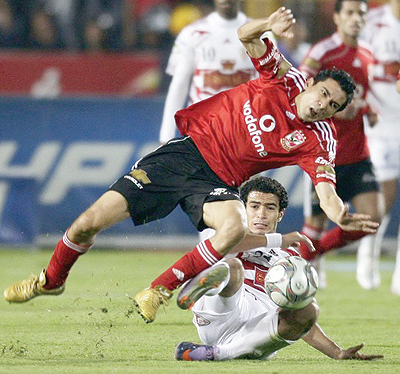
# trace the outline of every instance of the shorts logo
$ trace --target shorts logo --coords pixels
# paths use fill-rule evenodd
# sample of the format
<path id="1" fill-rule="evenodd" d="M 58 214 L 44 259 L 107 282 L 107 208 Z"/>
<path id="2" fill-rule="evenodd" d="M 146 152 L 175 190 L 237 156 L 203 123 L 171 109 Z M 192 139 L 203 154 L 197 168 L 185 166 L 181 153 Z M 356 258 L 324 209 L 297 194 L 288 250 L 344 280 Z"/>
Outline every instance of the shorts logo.
<path id="1" fill-rule="evenodd" d="M 228 194 L 228 192 L 226 188 L 216 188 L 209 194 L 215 196 L 219 196 L 223 195 Z"/>
<path id="2" fill-rule="evenodd" d="M 198 314 L 193 312 L 195 316 L 196 320 L 196 324 L 199 326 L 206 326 L 210 324 L 211 322 L 203 317 L 199 315 Z"/>
<path id="3" fill-rule="evenodd" d="M 306 138 L 302 131 L 300 130 L 295 130 L 295 131 L 287 135 L 283 138 L 281 139 L 281 143 L 283 147 L 286 151 L 289 151 L 305 142 Z"/>
<path id="4" fill-rule="evenodd" d="M 148 178 L 147 174 L 144 170 L 138 169 L 133 169 L 129 174 L 124 176 L 125 179 L 129 179 L 131 182 L 135 184 L 137 188 L 142 189 L 143 189 L 143 185 L 141 184 L 150 184 L 151 180 Z"/>
<path id="5" fill-rule="evenodd" d="M 144 184 L 150 184 L 151 182 L 151 181 L 148 177 L 146 172 L 144 170 L 140 169 L 134 169 L 136 170 L 132 170 L 129 174 L 134 178 L 140 182 Z"/>

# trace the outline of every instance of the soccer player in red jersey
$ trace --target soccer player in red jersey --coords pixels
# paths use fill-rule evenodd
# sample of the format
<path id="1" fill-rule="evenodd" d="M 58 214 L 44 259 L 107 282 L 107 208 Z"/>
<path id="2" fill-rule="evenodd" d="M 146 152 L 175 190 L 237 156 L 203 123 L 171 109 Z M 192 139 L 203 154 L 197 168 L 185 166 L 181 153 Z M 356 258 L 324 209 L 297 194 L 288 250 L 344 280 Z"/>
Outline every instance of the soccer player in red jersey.
<path id="1" fill-rule="evenodd" d="M 351 77 L 343 71 L 325 71 L 313 79 L 305 80 L 301 73 L 291 66 L 268 39 L 260 40 L 265 31 L 271 30 L 278 35 L 290 35 L 289 27 L 295 22 L 291 11 L 281 8 L 265 19 L 255 20 L 242 26 L 238 31 L 239 37 L 260 74 L 260 78 L 214 96 L 180 111 L 176 114 L 176 122 L 184 137 L 171 140 L 136 163 L 131 171 L 122 177 L 90 207 L 73 222 L 57 245 L 48 266 L 39 276 L 12 285 L 3 292 L 6 300 L 12 302 L 24 302 L 40 295 L 63 293 L 69 271 L 79 256 L 90 248 L 98 232 L 131 216 L 136 226 L 166 216 L 179 204 L 199 230 L 209 226 L 217 231 L 214 236 L 198 245 L 152 282 L 151 286 L 135 296 L 135 306 L 147 323 L 154 320 L 160 304 L 166 304 L 172 295 L 172 291 L 197 274 L 220 260 L 246 236 L 247 223 L 245 209 L 236 189 L 249 177 L 263 170 L 297 164 L 309 173 L 316 186 L 322 208 L 330 219 L 345 230 L 362 230 L 373 233 L 378 225 L 366 215 L 351 214 L 336 193 L 334 164 L 336 143 L 334 127 L 324 119 L 345 108 L 352 98 L 354 87 Z M 298 235 L 300 239 L 309 242 L 304 236 Z M 283 248 L 291 243 L 282 243 Z"/>
<path id="2" fill-rule="evenodd" d="M 345 201 L 351 202 L 356 212 L 370 215 L 373 220 L 380 222 L 383 213 L 382 198 L 379 191 L 379 186 L 374 174 L 364 129 L 364 116 L 373 125 L 376 120 L 376 114 L 372 113 L 365 101 L 366 95 L 369 90 L 368 67 L 373 61 L 373 56 L 368 44 L 359 40 L 368 8 L 366 0 L 337 0 L 335 6 L 334 19 L 337 29 L 336 33 L 313 45 L 299 69 L 308 77 L 316 75 L 321 70 L 333 68 L 345 69 L 355 81 L 356 85 L 355 97 L 350 105 L 343 111 L 335 115 L 333 119 L 337 132 L 338 144 L 335 165 L 338 195 Z M 328 223 L 326 217 L 320 208 L 310 180 L 305 176 L 305 197 L 304 202 L 305 222 L 302 232 L 312 240 L 317 250 L 311 253 L 306 246 L 301 246 L 300 250 L 304 258 L 311 260 L 332 249 L 339 248 L 366 235 L 364 231 L 345 231 L 339 227 L 324 231 Z M 364 269 L 357 269 L 357 279 L 364 288 L 375 288 L 378 284 L 372 284 L 373 280 L 363 276 Z M 320 274 L 321 286 L 324 286 L 324 274 Z M 370 241 L 371 249 L 374 241 Z M 320 262 L 318 257 L 315 262 Z"/>

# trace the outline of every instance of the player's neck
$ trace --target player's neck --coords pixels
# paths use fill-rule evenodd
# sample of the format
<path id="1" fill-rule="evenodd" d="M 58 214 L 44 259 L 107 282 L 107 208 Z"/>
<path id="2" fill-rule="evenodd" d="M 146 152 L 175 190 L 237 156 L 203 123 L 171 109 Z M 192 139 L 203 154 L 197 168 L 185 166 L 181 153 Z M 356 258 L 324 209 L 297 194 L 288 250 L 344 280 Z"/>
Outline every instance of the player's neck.
<path id="1" fill-rule="evenodd" d="M 358 46 L 358 37 L 354 37 L 346 35 L 345 34 L 338 31 L 340 37 L 344 45 L 355 48 Z"/>
<path id="2" fill-rule="evenodd" d="M 236 10 L 229 10 L 225 11 L 217 10 L 218 15 L 222 18 L 228 21 L 231 20 L 235 19 L 238 15 L 238 11 Z"/>

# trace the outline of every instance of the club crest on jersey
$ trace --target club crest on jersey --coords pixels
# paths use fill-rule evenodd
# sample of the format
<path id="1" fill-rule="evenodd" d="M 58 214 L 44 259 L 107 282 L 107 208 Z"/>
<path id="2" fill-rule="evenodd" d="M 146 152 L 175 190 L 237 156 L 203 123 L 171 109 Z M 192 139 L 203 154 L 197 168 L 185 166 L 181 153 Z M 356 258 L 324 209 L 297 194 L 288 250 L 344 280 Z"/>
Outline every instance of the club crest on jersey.
<path id="1" fill-rule="evenodd" d="M 281 139 L 281 143 L 283 147 L 286 151 L 289 151 L 305 142 L 306 138 L 302 131 L 300 130 L 295 130 L 295 131 L 287 135 L 283 138 Z"/>

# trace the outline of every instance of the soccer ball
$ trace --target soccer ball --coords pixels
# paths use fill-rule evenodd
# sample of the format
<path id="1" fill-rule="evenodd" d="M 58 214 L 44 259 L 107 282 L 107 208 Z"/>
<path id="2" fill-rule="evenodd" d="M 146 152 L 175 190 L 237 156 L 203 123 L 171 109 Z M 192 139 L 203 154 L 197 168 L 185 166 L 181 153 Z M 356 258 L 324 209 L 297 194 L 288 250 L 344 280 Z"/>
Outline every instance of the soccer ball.
<path id="1" fill-rule="evenodd" d="M 302 258 L 297 256 L 290 256 L 276 261 L 270 268 L 266 274 L 264 283 L 266 292 L 270 297 L 274 303 L 283 308 L 288 309 L 299 309 L 303 308 L 312 302 L 318 288 L 318 276 L 316 271 L 309 262 Z"/>

